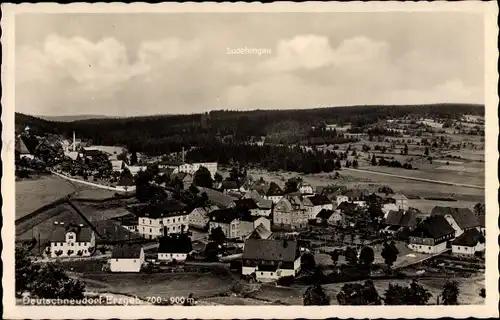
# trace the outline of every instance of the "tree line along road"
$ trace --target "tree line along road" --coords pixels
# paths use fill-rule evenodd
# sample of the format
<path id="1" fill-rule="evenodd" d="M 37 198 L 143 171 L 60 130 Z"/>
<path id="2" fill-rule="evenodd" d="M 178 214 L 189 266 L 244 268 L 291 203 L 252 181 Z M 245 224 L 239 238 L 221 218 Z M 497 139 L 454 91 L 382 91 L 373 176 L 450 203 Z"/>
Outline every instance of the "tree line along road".
<path id="1" fill-rule="evenodd" d="M 426 182 L 438 184 L 448 185 L 455 186 L 472 188 L 481 189 L 485 189 L 485 187 L 483 186 L 464 184 L 460 183 L 456 183 L 445 181 L 436 180 L 421 178 L 405 176 L 387 173 L 380 172 L 376 171 L 359 169 L 347 168 L 343 168 L 343 170 L 349 170 L 353 171 L 370 173 L 375 174 L 395 177 L 398 178 L 410 180 Z"/>

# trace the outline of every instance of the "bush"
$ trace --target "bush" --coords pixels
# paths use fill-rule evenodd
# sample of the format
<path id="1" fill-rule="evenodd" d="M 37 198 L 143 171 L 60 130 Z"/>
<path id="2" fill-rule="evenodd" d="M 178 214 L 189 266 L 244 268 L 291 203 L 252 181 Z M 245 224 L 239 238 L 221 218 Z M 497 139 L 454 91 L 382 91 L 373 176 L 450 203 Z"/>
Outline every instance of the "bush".
<path id="1" fill-rule="evenodd" d="M 292 285 L 294 281 L 294 277 L 292 276 L 286 276 L 278 279 L 277 284 L 281 286 L 290 286 Z"/>

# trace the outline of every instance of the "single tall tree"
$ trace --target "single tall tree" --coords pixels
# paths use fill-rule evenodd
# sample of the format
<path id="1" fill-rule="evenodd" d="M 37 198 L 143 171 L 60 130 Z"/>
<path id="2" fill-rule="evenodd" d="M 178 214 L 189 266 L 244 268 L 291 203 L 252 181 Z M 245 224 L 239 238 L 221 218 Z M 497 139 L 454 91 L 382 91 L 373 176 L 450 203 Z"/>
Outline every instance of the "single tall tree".
<path id="1" fill-rule="evenodd" d="M 459 285 L 457 281 L 451 280 L 452 281 L 447 281 L 444 286 L 443 289 L 441 296 L 443 300 L 442 300 L 444 305 L 458 305 L 458 297 L 460 292 Z"/>

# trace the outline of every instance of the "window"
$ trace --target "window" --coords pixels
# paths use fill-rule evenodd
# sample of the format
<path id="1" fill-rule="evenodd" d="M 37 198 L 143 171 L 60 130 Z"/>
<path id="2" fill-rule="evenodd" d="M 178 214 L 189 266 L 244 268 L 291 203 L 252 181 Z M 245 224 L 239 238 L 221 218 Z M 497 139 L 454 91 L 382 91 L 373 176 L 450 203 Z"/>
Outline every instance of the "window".
<path id="1" fill-rule="evenodd" d="M 118 262 L 118 259 L 115 259 L 116 262 Z"/>
<path id="2" fill-rule="evenodd" d="M 261 275 L 263 275 L 263 272 L 261 272 Z"/>
<path id="3" fill-rule="evenodd" d="M 134 259 L 133 261 L 135 264 L 136 260 L 136 259 Z"/>
<path id="4" fill-rule="evenodd" d="M 273 276 L 273 273 L 271 271 L 270 275 Z"/>
<path id="5" fill-rule="evenodd" d="M 152 228 L 149 228 L 149 232 L 151 233 L 152 232 Z"/>
<path id="6" fill-rule="evenodd" d="M 73 235 L 68 235 L 68 239 L 70 240 L 73 240 Z"/>

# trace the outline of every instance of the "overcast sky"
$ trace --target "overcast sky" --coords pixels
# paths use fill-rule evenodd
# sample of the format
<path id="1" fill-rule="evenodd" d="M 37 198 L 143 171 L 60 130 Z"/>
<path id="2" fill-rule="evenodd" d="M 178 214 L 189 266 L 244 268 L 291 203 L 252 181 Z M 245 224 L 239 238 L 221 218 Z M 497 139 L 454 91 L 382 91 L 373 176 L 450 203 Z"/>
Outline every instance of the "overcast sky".
<path id="1" fill-rule="evenodd" d="M 246 110 L 253 109 L 285 109 L 367 104 L 415 104 L 445 102 L 484 103 L 484 33 L 482 16 L 473 14 L 409 12 L 405 13 L 274 13 L 80 14 L 20 14 L 16 16 L 16 111 L 29 114 L 54 116 L 90 114 L 94 115 L 123 116 L 176 113 L 195 113 L 218 109 Z M 271 50 L 271 53 L 234 55 L 227 51 L 244 47 Z"/>

